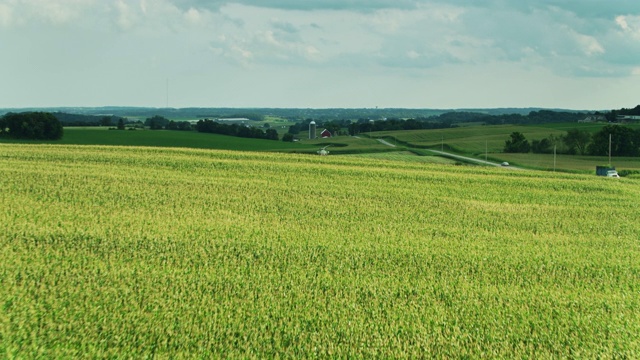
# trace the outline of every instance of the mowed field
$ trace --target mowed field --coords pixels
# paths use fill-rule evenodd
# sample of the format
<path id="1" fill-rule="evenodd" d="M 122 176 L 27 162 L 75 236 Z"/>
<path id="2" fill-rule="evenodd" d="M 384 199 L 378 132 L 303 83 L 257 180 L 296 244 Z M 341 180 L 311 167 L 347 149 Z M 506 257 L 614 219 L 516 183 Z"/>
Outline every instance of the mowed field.
<path id="1" fill-rule="evenodd" d="M 502 152 L 506 142 L 512 132 L 521 132 L 529 141 L 547 138 L 551 135 L 558 137 L 566 134 L 567 130 L 576 129 L 593 133 L 598 131 L 605 125 L 600 123 L 590 124 L 564 123 L 566 124 L 546 124 L 539 126 L 498 125 L 492 126 L 471 126 L 447 129 L 401 131 L 375 132 L 371 135 L 376 138 L 391 138 L 396 139 L 410 147 L 429 148 L 439 150 L 443 147 L 446 152 L 450 150 L 467 155 L 472 155 L 483 160 L 486 152 L 489 159 L 499 162 L 506 161 L 520 166 L 544 170 L 554 170 L 554 154 L 511 154 Z M 610 160 L 606 157 L 558 155 L 555 159 L 555 169 L 565 171 L 574 171 L 595 174 L 595 165 L 606 165 Z M 613 157 L 611 165 L 620 169 L 640 171 L 640 158 L 631 158 Z M 636 129 L 640 128 L 638 124 L 628 124 L 624 126 Z"/>
<path id="2" fill-rule="evenodd" d="M 104 127 L 65 127 L 63 139 L 51 141 L 0 139 L 0 143 L 56 144 L 71 145 L 100 145 L 133 146 L 174 147 L 229 150 L 260 151 L 315 151 L 315 147 L 310 147 L 303 144 L 270 140 L 243 138 L 190 131 L 144 130 L 109 130 Z"/>
<path id="3" fill-rule="evenodd" d="M 348 157 L 164 148 L 0 144 L 0 357 L 35 358 L 113 357 L 354 358 L 481 358 L 640 358 L 640 221 L 640 181 L 636 179 L 610 179 L 592 176 Z"/>

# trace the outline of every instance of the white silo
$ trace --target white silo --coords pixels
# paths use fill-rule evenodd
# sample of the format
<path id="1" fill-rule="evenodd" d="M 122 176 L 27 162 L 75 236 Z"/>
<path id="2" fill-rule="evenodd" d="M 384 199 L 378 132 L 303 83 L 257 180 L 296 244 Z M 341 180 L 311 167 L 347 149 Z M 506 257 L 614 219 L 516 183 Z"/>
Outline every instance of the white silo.
<path id="1" fill-rule="evenodd" d="M 311 121 L 309 125 L 309 139 L 315 139 L 316 137 L 316 125 L 315 121 Z"/>

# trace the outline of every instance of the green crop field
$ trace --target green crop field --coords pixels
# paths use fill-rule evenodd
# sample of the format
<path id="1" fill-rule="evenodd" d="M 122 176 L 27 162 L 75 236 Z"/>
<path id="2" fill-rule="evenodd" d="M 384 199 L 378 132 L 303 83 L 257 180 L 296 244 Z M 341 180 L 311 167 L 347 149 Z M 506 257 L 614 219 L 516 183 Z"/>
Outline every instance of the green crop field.
<path id="1" fill-rule="evenodd" d="M 44 143 L 74 145 L 103 145 L 134 146 L 181 147 L 211 149 L 257 151 L 313 151 L 314 149 L 301 144 L 288 143 L 279 141 L 256 139 L 251 139 L 188 131 L 140 130 L 111 131 L 103 127 L 66 127 L 62 140 L 50 141 L 36 141 L 14 140 L 0 137 L 0 143 Z"/>
<path id="2" fill-rule="evenodd" d="M 0 358 L 383 358 L 640 358 L 640 221 L 640 179 L 610 179 L 592 176 L 348 157 L 165 148 L 0 144 Z"/>
<path id="3" fill-rule="evenodd" d="M 606 157 L 570 155 L 557 155 L 555 161 L 555 169 L 564 171 L 569 170 L 577 172 L 582 172 L 591 174 L 595 174 L 595 167 L 599 165 L 608 165 L 609 159 Z M 498 158 L 502 161 L 507 161 L 514 165 L 523 165 L 543 170 L 554 170 L 554 158 L 553 154 L 537 154 L 529 153 L 525 154 L 507 153 L 501 153 L 499 154 L 491 154 L 489 155 Z M 634 157 L 613 157 L 611 165 L 615 167 L 619 170 L 627 170 L 640 171 L 640 158 Z"/>
<path id="4" fill-rule="evenodd" d="M 371 135 L 376 138 L 396 139 L 410 147 L 427 148 L 439 150 L 451 151 L 474 156 L 480 159 L 484 159 L 486 151 L 488 158 L 498 162 L 506 161 L 525 167 L 548 170 L 554 170 L 554 159 L 553 154 L 511 154 L 502 152 L 506 141 L 512 132 L 522 132 L 529 141 L 547 138 L 551 135 L 558 136 L 564 135 L 569 130 L 577 128 L 584 131 L 595 133 L 605 125 L 600 123 L 587 123 L 583 124 L 569 123 L 547 124 L 536 126 L 497 125 L 493 126 L 471 126 L 447 129 L 375 132 Z M 560 155 L 556 157 L 555 169 L 594 173 L 596 165 L 606 165 L 610 161 L 606 158 L 601 157 Z M 612 165 L 621 169 L 634 170 L 640 170 L 640 158 L 613 158 Z M 635 128 L 640 128 L 637 124 L 628 124 L 624 126 Z"/>
<path id="5" fill-rule="evenodd" d="M 429 130 L 389 131 L 374 132 L 370 135 L 376 138 L 385 137 L 394 138 L 411 146 L 433 148 L 438 148 L 444 145 L 445 149 L 449 148 L 465 154 L 484 154 L 486 149 L 489 153 L 496 153 L 502 151 L 507 140 L 512 132 L 522 132 L 529 141 L 546 138 L 550 135 L 558 136 L 566 134 L 567 130 L 578 129 L 594 133 L 601 129 L 606 124 L 598 123 L 586 123 L 582 124 L 570 123 L 559 123 L 561 124 L 527 125 L 499 125 L 487 126 L 479 125 L 454 128 Z M 632 124 L 627 124 L 626 127 L 638 129 L 640 125 Z"/>
<path id="6" fill-rule="evenodd" d="M 439 156 L 427 155 L 418 155 L 412 152 L 406 151 L 397 151 L 393 152 L 367 153 L 348 155 L 344 155 L 346 156 L 382 160 L 405 161 L 439 164 L 455 164 L 456 161 L 443 157 Z"/>
<path id="7" fill-rule="evenodd" d="M 513 132 L 520 132 L 524 134 L 528 140 L 541 139 L 547 137 L 551 134 L 558 136 L 566 133 L 566 130 L 562 130 L 555 128 L 543 127 L 508 125 L 498 125 L 494 126 L 471 126 L 445 129 L 425 130 L 397 131 L 388 132 L 388 131 L 371 133 L 375 137 L 393 137 L 411 146 L 433 148 L 439 148 L 444 144 L 445 150 L 448 148 L 462 153 L 473 154 L 484 154 L 486 149 L 489 153 L 501 152 L 504 147 L 505 141 L 509 139 L 509 135 Z"/>

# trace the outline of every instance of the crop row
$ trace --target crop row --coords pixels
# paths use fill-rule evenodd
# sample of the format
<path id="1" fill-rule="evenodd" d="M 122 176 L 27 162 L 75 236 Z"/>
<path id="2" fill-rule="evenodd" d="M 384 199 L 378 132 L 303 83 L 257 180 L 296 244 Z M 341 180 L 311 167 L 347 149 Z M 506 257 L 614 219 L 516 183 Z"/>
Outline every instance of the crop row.
<path id="1" fill-rule="evenodd" d="M 640 274 L 637 221 L 639 189 L 637 180 L 610 181 L 596 177 L 451 166 L 444 173 L 441 165 L 354 158 L 177 149 L 0 145 L 0 302 L 0 353 L 10 357 L 145 357 L 329 357 L 637 357 L 640 351 Z"/>

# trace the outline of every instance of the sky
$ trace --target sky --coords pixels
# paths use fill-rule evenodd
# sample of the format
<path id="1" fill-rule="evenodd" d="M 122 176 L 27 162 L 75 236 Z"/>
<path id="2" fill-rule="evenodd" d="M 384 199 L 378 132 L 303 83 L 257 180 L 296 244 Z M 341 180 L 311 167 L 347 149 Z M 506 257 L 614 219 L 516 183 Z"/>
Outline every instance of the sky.
<path id="1" fill-rule="evenodd" d="M 640 105 L 640 0 L 209 0 L 0 0 L 0 108 L 128 106 L 161 107 L 415 108 L 457 109 L 465 108 L 536 107 L 590 110 L 615 109 Z"/>

